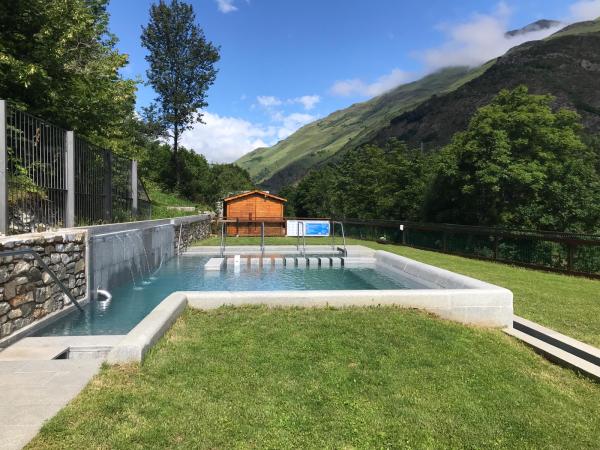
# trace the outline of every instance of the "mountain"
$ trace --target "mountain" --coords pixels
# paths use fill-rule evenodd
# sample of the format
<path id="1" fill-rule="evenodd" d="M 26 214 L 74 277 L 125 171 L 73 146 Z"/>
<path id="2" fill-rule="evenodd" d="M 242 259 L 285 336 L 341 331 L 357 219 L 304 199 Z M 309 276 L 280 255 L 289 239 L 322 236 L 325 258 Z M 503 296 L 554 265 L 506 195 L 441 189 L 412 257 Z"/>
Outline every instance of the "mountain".
<path id="1" fill-rule="evenodd" d="M 263 183 L 275 176 L 282 181 L 278 185 L 286 184 L 297 179 L 296 174 L 302 174 L 309 168 L 328 159 L 349 143 L 358 145 L 372 137 L 372 133 L 389 124 L 390 119 L 405 111 L 410 110 L 434 94 L 450 90 L 476 75 L 476 72 L 463 67 L 445 69 L 412 83 L 404 85 L 366 102 L 353 105 L 307 125 L 296 131 L 293 135 L 271 147 L 257 149 L 243 156 L 236 163 L 249 171 L 254 180 Z"/>
<path id="2" fill-rule="evenodd" d="M 390 124 L 377 132 L 373 142 L 382 143 L 393 137 L 404 141 L 413 146 L 424 146 L 428 148 L 437 148 L 448 143 L 455 132 L 466 128 L 468 121 L 477 108 L 486 104 L 503 88 L 513 88 L 521 84 L 527 85 L 532 93 L 544 94 L 549 93 L 556 97 L 555 107 L 564 107 L 578 111 L 587 130 L 593 133 L 600 133 L 600 22 L 588 22 L 561 31 L 544 40 L 525 43 L 512 49 L 498 59 L 482 74 L 452 92 L 431 98 L 414 108 L 391 119 Z"/>
<path id="3" fill-rule="evenodd" d="M 437 148 L 446 144 L 454 133 L 465 128 L 469 118 L 478 107 L 488 102 L 501 89 L 526 83 L 534 93 L 551 93 L 557 97 L 557 106 L 565 106 L 579 111 L 587 128 L 592 131 L 600 131 L 600 20 L 570 25 L 544 40 L 528 42 L 512 49 L 501 57 L 473 69 L 462 67 L 447 68 L 416 81 L 399 87 L 366 102 L 355 104 L 305 126 L 272 147 L 256 149 L 235 162 L 249 171 L 253 179 L 264 187 L 275 191 L 288 184 L 296 182 L 311 169 L 343 155 L 347 150 L 368 142 L 381 143 L 392 137 L 403 140 L 412 145 L 428 148 Z M 520 34 L 556 26 L 555 21 L 538 21 L 512 33 Z"/>
<path id="4" fill-rule="evenodd" d="M 551 28 L 557 27 L 562 23 L 554 20 L 547 20 L 543 19 L 532 23 L 522 28 L 506 32 L 505 35 L 507 37 L 514 37 L 534 32 L 545 30 Z"/>

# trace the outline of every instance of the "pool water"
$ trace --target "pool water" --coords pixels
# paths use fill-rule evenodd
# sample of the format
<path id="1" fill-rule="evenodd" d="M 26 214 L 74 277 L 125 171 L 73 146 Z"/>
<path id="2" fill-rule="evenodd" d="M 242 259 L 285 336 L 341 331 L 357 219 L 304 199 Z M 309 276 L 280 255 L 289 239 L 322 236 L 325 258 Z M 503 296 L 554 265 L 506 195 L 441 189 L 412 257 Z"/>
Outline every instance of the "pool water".
<path id="1" fill-rule="evenodd" d="M 204 264 L 210 259 L 206 257 L 184 256 L 172 259 L 159 270 L 151 280 L 122 286 L 112 291 L 113 298 L 110 302 L 92 301 L 83 307 L 84 314 L 74 311 L 39 331 L 36 336 L 76 335 L 126 334 L 169 294 L 176 291 L 262 291 L 285 290 L 333 290 L 418 289 L 427 287 L 409 279 L 405 279 L 394 273 L 367 268 L 274 268 L 244 267 L 237 273 L 230 269 L 219 272 L 204 272 Z"/>

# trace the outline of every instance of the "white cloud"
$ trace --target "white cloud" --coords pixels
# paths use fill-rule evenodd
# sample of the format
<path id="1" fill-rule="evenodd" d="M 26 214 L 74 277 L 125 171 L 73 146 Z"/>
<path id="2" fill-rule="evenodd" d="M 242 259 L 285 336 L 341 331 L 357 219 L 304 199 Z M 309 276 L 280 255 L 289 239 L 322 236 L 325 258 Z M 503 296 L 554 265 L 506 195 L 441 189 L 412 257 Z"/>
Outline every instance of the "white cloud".
<path id="1" fill-rule="evenodd" d="M 457 24 L 445 25 L 439 28 L 448 36 L 446 42 L 439 47 L 430 49 L 418 55 L 425 63 L 429 72 L 443 67 L 464 65 L 469 66 L 475 66 L 503 54 L 511 48 L 528 41 L 542 39 L 559 30 L 564 24 L 546 29 L 510 37 L 505 34 L 508 29 L 508 21 L 512 13 L 506 3 L 502 2 L 497 5 L 495 12 L 488 14 L 474 14 L 470 20 Z"/>
<path id="2" fill-rule="evenodd" d="M 235 0 L 216 0 L 218 8 L 222 13 L 228 13 L 236 11 L 238 8 L 233 4 Z"/>
<path id="3" fill-rule="evenodd" d="M 283 100 L 278 98 L 274 96 L 258 96 L 256 99 L 259 105 L 267 109 L 269 109 L 286 104 L 288 105 L 295 104 L 302 104 L 305 110 L 310 110 L 314 108 L 316 104 L 320 102 L 321 98 L 317 95 L 306 95 L 296 98 Z"/>
<path id="4" fill-rule="evenodd" d="M 315 105 L 319 103 L 321 99 L 320 96 L 316 95 L 307 95 L 299 97 L 298 97 L 292 100 L 293 103 L 298 103 L 303 105 L 305 110 L 309 110 L 314 109 Z"/>
<path id="5" fill-rule="evenodd" d="M 294 113 L 287 115 L 280 113 L 273 114 L 273 120 L 279 124 L 277 128 L 277 137 L 279 140 L 284 139 L 303 126 L 317 119 L 317 117 L 310 114 L 302 113 Z"/>
<path id="6" fill-rule="evenodd" d="M 181 143 L 184 147 L 191 149 L 205 156 L 209 162 L 232 162 L 247 153 L 257 148 L 273 145 L 279 140 L 286 138 L 302 126 L 316 119 L 312 114 L 295 113 L 287 115 L 282 113 L 274 113 L 272 117 L 272 124 L 266 125 L 251 122 L 242 118 L 222 116 L 208 112 L 203 112 L 203 118 L 204 124 L 196 123 L 191 130 L 185 131 L 182 136 Z"/>
<path id="7" fill-rule="evenodd" d="M 283 103 L 282 100 L 278 99 L 277 97 L 271 96 L 258 96 L 257 98 L 257 102 L 262 106 L 268 108 L 281 105 Z"/>
<path id="8" fill-rule="evenodd" d="M 600 17 L 600 0 L 583 0 L 575 3 L 570 6 L 570 11 L 573 21 L 579 21 L 592 20 Z"/>
<path id="9" fill-rule="evenodd" d="M 374 82 L 369 84 L 359 79 L 352 79 L 336 81 L 330 90 L 332 94 L 340 96 L 346 96 L 357 95 L 367 97 L 373 97 L 386 92 L 400 85 L 412 80 L 414 78 L 414 74 L 395 68 L 388 74 L 381 76 Z"/>

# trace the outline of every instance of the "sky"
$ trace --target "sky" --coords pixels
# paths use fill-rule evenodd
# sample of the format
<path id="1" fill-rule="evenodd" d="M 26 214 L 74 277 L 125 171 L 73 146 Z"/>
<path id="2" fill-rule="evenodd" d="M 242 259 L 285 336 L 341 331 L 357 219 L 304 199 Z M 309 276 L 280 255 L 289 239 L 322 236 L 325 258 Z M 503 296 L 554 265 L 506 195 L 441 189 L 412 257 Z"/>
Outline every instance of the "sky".
<path id="1" fill-rule="evenodd" d="M 186 0 L 194 6 L 197 22 L 203 29 L 208 40 L 221 47 L 217 78 L 207 95 L 208 106 L 203 112 L 205 124 L 197 124 L 183 135 L 182 144 L 204 155 L 209 162 L 232 162 L 257 147 L 269 146 L 285 138 L 304 125 L 354 103 L 363 101 L 449 65 L 478 65 L 523 42 L 523 37 L 507 39 L 504 34 L 508 30 L 519 28 L 539 19 L 552 19 L 567 23 L 600 17 L 600 0 L 507 0 L 501 1 L 455 0 Z M 110 28 L 119 40 L 117 47 L 129 56 L 129 64 L 123 70 L 123 76 L 139 79 L 137 107 L 148 106 L 156 96 L 151 87 L 145 84 L 146 52 L 140 43 L 141 28 L 148 22 L 148 12 L 153 0 L 112 0 L 109 6 Z M 543 38 L 559 28 L 528 35 L 527 40 Z"/>

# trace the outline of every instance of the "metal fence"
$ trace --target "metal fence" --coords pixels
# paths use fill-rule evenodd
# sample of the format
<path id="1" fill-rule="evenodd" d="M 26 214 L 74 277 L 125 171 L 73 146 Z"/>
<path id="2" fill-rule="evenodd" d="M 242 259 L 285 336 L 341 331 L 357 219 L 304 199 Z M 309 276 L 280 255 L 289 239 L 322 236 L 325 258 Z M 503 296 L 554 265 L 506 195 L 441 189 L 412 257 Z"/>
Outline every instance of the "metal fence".
<path id="1" fill-rule="evenodd" d="M 391 243 L 397 243 L 419 248 L 481 259 L 490 260 L 552 271 L 596 278 L 600 278 L 600 236 L 583 234 L 535 231 L 442 224 L 429 224 L 386 220 L 367 221 L 348 219 L 343 221 L 347 236 L 369 240 L 384 240 Z"/>
<path id="2" fill-rule="evenodd" d="M 0 232 L 7 234 L 16 234 L 70 226 L 78 226 L 150 218 L 151 212 L 150 200 L 142 182 L 137 177 L 137 162 L 116 155 L 48 122 L 13 107 L 5 101 L 0 100 Z"/>

